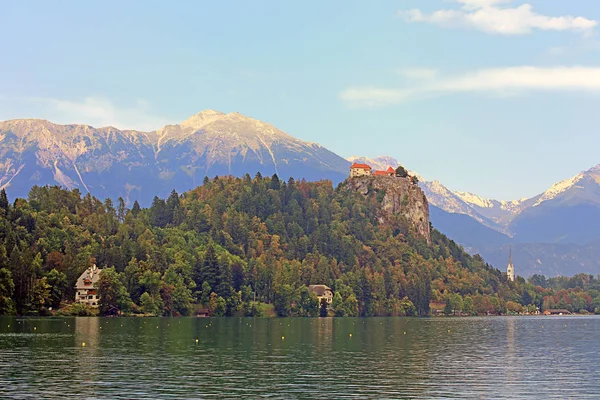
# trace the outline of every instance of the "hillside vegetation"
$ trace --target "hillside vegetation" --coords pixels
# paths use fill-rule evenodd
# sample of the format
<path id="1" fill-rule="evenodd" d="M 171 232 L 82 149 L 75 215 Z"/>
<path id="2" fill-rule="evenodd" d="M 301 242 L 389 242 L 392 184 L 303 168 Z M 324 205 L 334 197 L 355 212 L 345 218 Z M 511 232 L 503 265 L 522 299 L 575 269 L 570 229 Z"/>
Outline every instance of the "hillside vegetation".
<path id="1" fill-rule="evenodd" d="M 320 310 L 316 297 L 307 290 L 308 284 L 326 284 L 335 292 L 332 312 L 339 316 L 404 315 L 428 315 L 431 303 L 445 303 L 452 312 L 472 314 L 518 312 L 525 306 L 560 307 L 593 311 L 599 306 L 598 281 L 590 276 L 579 276 L 576 281 L 550 281 L 538 276 L 536 282 L 507 282 L 502 273 L 488 265 L 478 256 L 471 256 L 433 228 L 430 245 L 410 221 L 401 216 L 381 222 L 377 215 L 383 196 L 359 194 L 343 182 L 335 190 L 330 182 L 280 181 L 277 175 L 267 178 L 257 176 L 206 178 L 203 185 L 180 196 L 175 191 L 166 199 L 154 198 L 151 208 L 142 209 L 136 201 L 129 209 L 122 199 L 101 201 L 91 196 L 55 187 L 32 187 L 27 200 L 19 199 L 10 204 L 3 190 L 0 194 L 0 314 L 45 314 L 74 299 L 74 285 L 78 276 L 93 262 L 103 269 L 98 287 L 101 313 L 123 312 L 162 315 L 190 315 L 197 303 L 209 309 L 212 315 L 258 315 L 264 307 L 262 303 L 272 304 L 278 316 L 317 316 Z"/>

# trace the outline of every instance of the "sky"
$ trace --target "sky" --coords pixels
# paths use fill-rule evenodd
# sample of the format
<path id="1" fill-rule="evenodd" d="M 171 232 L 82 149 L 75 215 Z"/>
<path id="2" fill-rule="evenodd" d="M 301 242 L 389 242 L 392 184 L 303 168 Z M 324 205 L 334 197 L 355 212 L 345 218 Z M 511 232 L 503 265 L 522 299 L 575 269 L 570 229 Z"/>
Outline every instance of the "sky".
<path id="1" fill-rule="evenodd" d="M 593 0 L 382 0 L 371 2 L 354 0 L 304 1 L 257 0 L 253 1 L 116 1 L 90 2 L 60 0 L 5 2 L 0 6 L 0 119 L 41 118 L 58 123 L 81 123 L 151 131 L 169 123 L 177 123 L 202 110 L 235 111 L 269 123 L 298 138 L 319 143 L 343 157 L 390 155 L 428 180 L 438 180 L 450 188 L 497 199 L 510 200 L 534 196 L 556 183 L 600 163 L 600 2 Z"/>

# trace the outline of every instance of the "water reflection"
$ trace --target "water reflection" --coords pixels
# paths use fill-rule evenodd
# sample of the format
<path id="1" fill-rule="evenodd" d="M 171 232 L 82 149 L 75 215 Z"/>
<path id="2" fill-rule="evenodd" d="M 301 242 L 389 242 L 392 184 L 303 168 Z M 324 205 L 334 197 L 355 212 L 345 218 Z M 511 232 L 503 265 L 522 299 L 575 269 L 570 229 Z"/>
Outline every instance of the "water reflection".
<path id="1" fill-rule="evenodd" d="M 87 398 L 197 398 L 201 396 L 300 398 L 328 396 L 334 398 L 531 398 L 600 397 L 600 386 L 595 378 L 600 370 L 595 358 L 599 347 L 600 318 L 548 318 L 450 318 L 422 319 L 390 318 L 240 319 L 152 318 L 0 319 L 0 398 L 78 397 Z"/>

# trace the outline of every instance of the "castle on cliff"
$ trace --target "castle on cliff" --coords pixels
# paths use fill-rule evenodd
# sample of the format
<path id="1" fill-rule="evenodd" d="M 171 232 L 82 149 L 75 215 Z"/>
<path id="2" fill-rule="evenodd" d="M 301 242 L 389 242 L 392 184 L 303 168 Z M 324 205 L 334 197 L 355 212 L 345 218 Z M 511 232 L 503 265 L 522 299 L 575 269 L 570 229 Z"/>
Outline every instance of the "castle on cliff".
<path id="1" fill-rule="evenodd" d="M 371 167 L 367 164 L 353 163 L 350 168 L 350 178 L 364 176 L 395 176 L 395 170 L 391 166 L 384 170 L 377 170 L 373 171 Z"/>

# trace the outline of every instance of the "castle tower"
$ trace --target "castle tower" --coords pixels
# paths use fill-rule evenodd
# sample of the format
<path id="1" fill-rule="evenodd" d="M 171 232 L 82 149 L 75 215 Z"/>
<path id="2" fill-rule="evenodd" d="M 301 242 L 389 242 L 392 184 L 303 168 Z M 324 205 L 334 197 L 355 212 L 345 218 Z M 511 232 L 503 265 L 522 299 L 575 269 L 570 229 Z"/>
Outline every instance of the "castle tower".
<path id="1" fill-rule="evenodd" d="M 509 260 L 507 268 L 507 279 L 510 281 L 514 281 L 515 279 L 515 269 L 512 260 L 512 248 L 510 248 L 509 253 Z"/>

